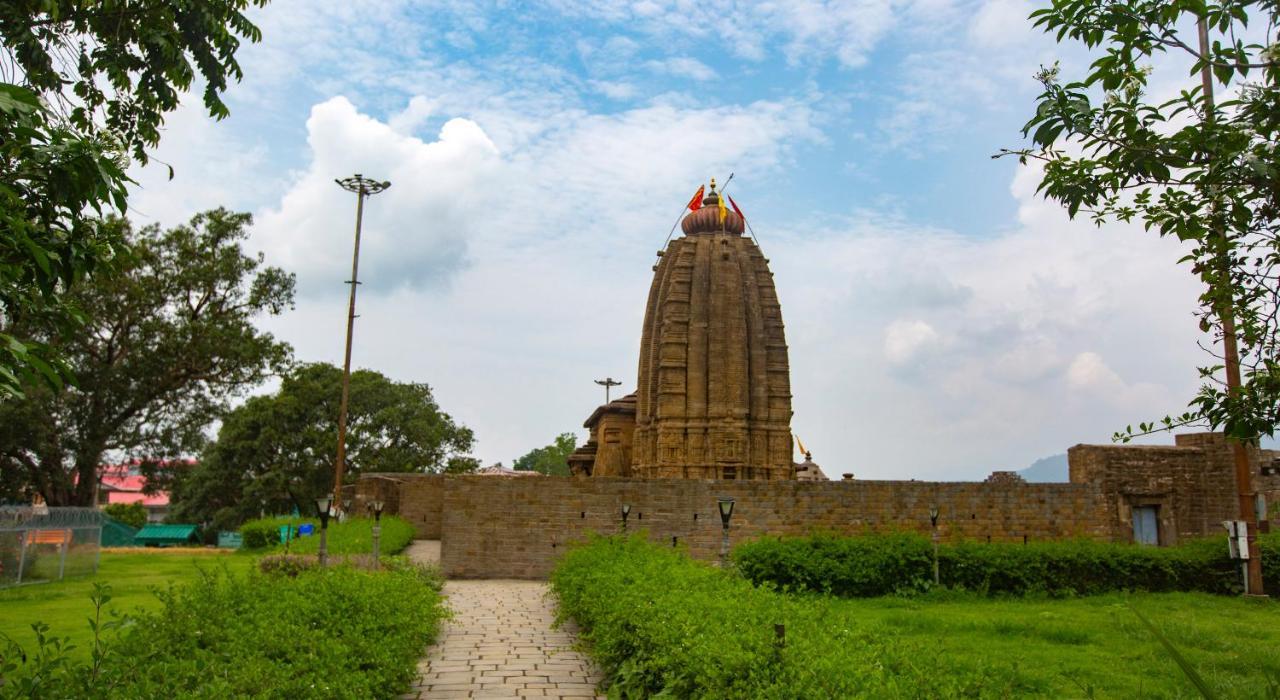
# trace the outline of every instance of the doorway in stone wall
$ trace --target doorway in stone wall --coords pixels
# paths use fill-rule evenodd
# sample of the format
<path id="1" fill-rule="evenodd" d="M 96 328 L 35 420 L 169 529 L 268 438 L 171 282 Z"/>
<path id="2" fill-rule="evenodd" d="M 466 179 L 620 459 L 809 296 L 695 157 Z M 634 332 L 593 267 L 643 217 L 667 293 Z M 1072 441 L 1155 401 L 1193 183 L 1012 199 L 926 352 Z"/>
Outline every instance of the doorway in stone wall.
<path id="1" fill-rule="evenodd" d="M 1138 544 L 1155 546 L 1159 544 L 1159 506 L 1153 505 L 1132 506 L 1132 518 L 1134 539 Z"/>

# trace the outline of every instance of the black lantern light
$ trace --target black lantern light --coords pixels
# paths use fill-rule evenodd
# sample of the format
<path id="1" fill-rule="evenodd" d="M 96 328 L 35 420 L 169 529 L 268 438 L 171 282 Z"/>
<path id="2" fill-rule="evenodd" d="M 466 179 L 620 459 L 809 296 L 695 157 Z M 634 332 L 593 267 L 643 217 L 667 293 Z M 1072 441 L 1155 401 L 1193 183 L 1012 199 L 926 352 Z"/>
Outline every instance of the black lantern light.
<path id="1" fill-rule="evenodd" d="M 375 519 L 375 523 L 380 522 L 380 517 L 385 507 L 385 503 L 380 500 L 373 500 L 368 503 L 368 508 L 373 514 Z"/>
<path id="2" fill-rule="evenodd" d="M 632 507 L 629 503 L 624 503 L 621 507 L 621 515 L 622 529 L 625 530 L 626 529 L 628 517 L 631 511 Z"/>
<path id="3" fill-rule="evenodd" d="M 723 527 L 727 530 L 729 526 L 735 503 L 734 499 L 730 497 L 722 497 L 718 499 L 719 510 L 721 517 Z"/>
<path id="4" fill-rule="evenodd" d="M 931 521 L 931 526 L 936 530 L 938 522 L 939 512 L 939 508 L 935 505 L 929 509 L 929 514 Z"/>
<path id="5" fill-rule="evenodd" d="M 318 549 L 318 560 L 321 567 L 324 567 L 327 563 L 327 527 L 331 513 L 331 508 L 333 500 L 330 496 L 323 496 L 316 499 L 317 508 L 321 522 L 321 527 L 319 544 Z"/>

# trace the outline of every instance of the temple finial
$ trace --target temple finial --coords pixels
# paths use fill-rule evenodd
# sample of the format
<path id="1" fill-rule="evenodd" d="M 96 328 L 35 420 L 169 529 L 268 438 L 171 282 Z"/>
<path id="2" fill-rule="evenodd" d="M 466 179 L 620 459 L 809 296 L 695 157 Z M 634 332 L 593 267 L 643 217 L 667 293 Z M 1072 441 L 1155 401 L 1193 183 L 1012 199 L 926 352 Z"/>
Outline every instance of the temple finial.
<path id="1" fill-rule="evenodd" d="M 710 180 L 710 188 L 712 193 L 714 193 L 716 188 L 716 182 L 714 177 L 713 176 Z"/>

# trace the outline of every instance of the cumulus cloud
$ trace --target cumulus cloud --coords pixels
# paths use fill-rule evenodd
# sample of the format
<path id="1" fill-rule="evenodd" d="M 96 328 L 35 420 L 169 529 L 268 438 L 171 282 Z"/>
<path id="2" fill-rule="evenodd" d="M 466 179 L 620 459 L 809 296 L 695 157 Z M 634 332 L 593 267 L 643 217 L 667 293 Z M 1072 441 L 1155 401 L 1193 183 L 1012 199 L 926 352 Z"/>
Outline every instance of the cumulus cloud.
<path id="1" fill-rule="evenodd" d="M 302 294 L 343 290 L 342 282 L 349 278 L 349 251 L 353 228 L 355 197 L 340 189 L 333 179 L 360 172 L 375 179 L 392 181 L 392 188 L 369 199 L 364 214 L 361 256 L 365 271 L 361 280 L 364 290 L 431 286 L 447 282 L 464 264 L 468 242 L 481 222 L 490 183 L 501 161 L 496 147 L 475 122 L 455 118 L 444 123 L 435 141 L 424 142 L 360 113 L 346 98 L 337 97 L 315 106 L 307 123 L 312 162 L 278 204 L 258 215 L 254 234 L 272 260 L 297 273 Z M 409 112 L 421 109 L 413 102 Z"/>
<path id="2" fill-rule="evenodd" d="M 939 337 L 936 331 L 928 323 L 918 320 L 911 321 L 897 320 L 890 324 L 884 333 L 884 356 L 891 365 L 904 365 L 916 359 L 924 352 L 938 343 Z"/>

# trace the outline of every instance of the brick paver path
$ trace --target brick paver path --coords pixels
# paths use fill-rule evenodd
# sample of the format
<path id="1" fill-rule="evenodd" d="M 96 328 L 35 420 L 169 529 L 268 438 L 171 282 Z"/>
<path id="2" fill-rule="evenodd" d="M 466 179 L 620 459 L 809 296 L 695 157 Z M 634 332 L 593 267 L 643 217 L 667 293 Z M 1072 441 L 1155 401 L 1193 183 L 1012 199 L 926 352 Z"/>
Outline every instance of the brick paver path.
<path id="1" fill-rule="evenodd" d="M 545 583 L 507 580 L 448 581 L 443 589 L 454 617 L 446 622 L 440 638 L 420 665 L 420 677 L 410 693 L 402 697 L 423 699 L 536 697 L 541 698 L 596 698 L 599 675 L 588 659 L 572 648 L 576 636 L 569 624 L 553 631 L 554 605 Z"/>

